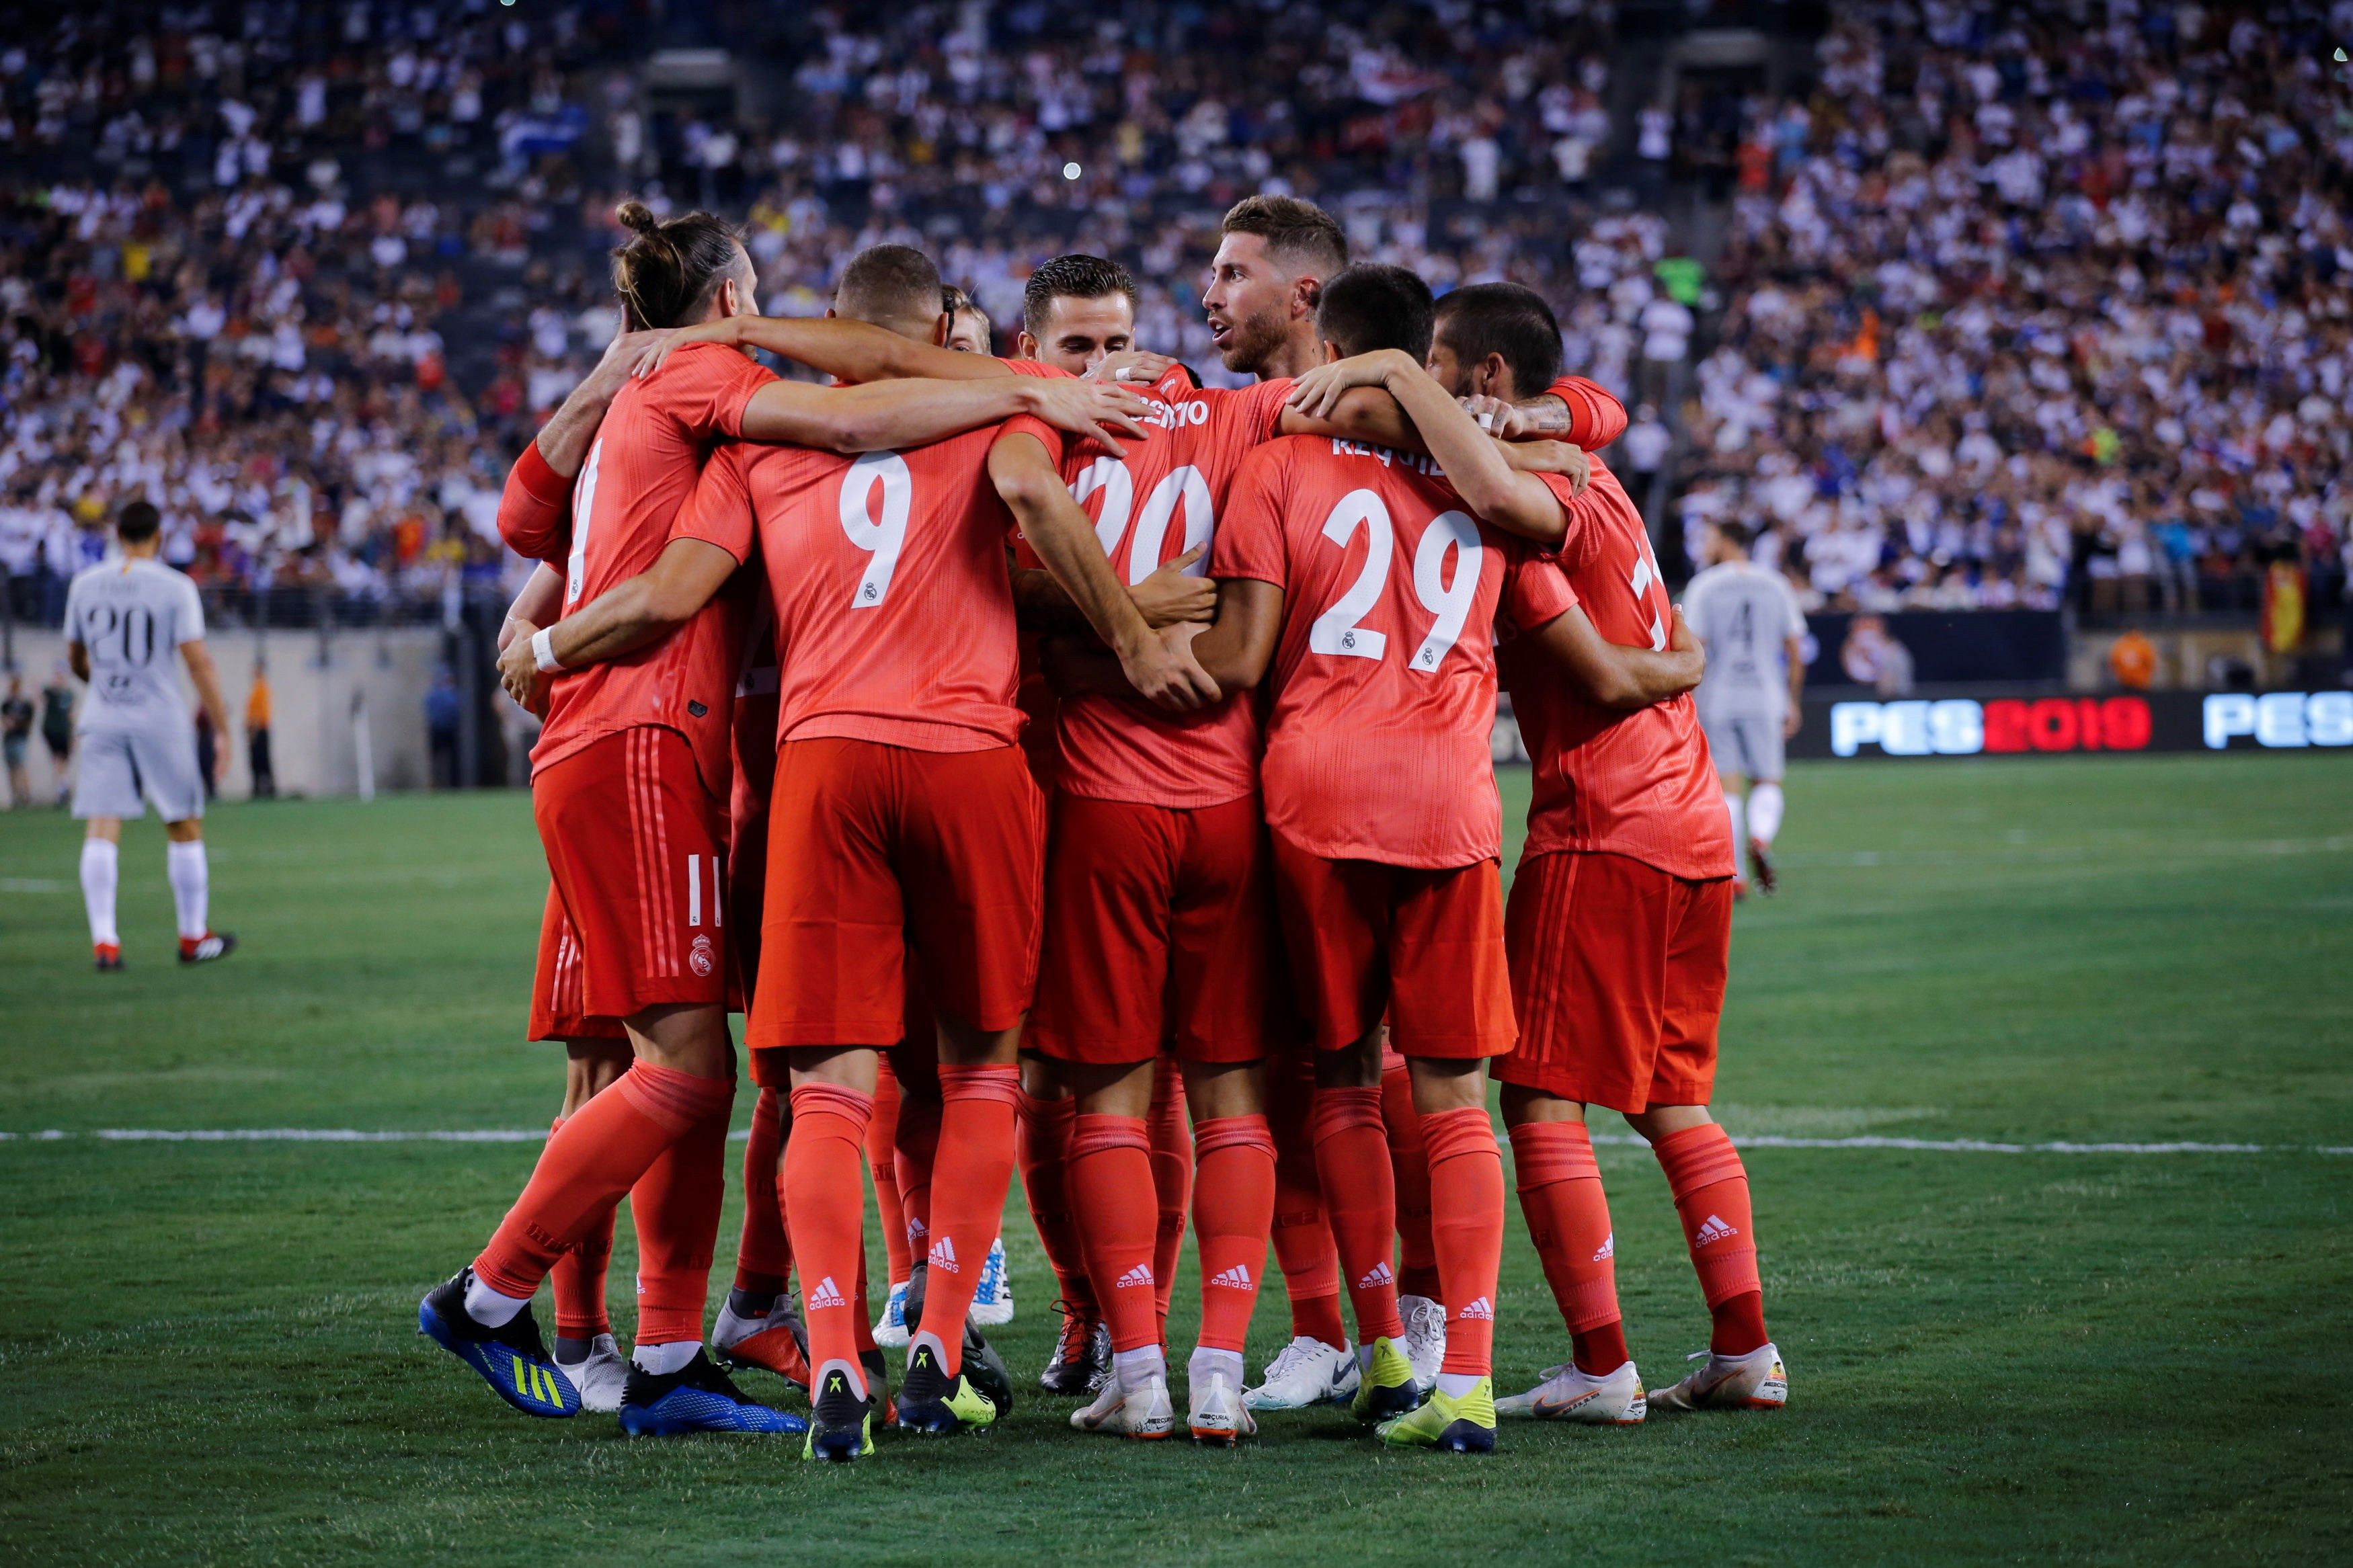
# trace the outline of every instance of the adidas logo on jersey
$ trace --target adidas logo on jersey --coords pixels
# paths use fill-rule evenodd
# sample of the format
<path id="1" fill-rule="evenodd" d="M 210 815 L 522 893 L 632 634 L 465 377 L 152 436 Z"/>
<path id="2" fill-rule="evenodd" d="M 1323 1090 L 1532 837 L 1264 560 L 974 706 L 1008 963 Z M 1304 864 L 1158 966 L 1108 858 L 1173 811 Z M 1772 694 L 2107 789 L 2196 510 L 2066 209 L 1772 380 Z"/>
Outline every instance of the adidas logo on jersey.
<path id="1" fill-rule="evenodd" d="M 1719 1215 L 1711 1214 L 1699 1228 L 1693 1245 L 1702 1247 L 1736 1237 L 1740 1233 Z"/>
<path id="2" fill-rule="evenodd" d="M 1607 1237 L 1599 1248 L 1593 1254 L 1591 1261 L 1597 1263 L 1614 1258 L 1614 1229 Z"/>
<path id="3" fill-rule="evenodd" d="M 1238 1265 L 1220 1271 L 1207 1281 L 1209 1286 L 1247 1291 L 1253 1289 L 1253 1282 L 1247 1265 Z"/>
<path id="4" fill-rule="evenodd" d="M 1119 1277 L 1115 1283 L 1114 1289 L 1151 1289 L 1155 1283 L 1152 1270 L 1147 1264 L 1139 1264 L 1133 1267 Z"/>
<path id="5" fill-rule="evenodd" d="M 1483 1296 L 1475 1300 L 1465 1307 L 1457 1315 L 1458 1321 L 1478 1320 L 1491 1321 L 1495 1318 L 1491 1298 Z"/>
<path id="6" fill-rule="evenodd" d="M 1384 1260 L 1378 1263 L 1362 1278 L 1356 1281 L 1356 1288 L 1360 1289 L 1372 1289 L 1394 1282 L 1394 1274 L 1388 1261 Z"/>
<path id="7" fill-rule="evenodd" d="M 846 1307 L 847 1302 L 830 1275 L 822 1278 L 814 1288 L 807 1291 L 807 1307 L 811 1310 Z"/>
<path id="8" fill-rule="evenodd" d="M 943 1269 L 952 1273 L 960 1273 L 960 1265 L 956 1258 L 951 1237 L 944 1235 L 932 1247 L 928 1254 L 928 1261 L 931 1267 Z"/>

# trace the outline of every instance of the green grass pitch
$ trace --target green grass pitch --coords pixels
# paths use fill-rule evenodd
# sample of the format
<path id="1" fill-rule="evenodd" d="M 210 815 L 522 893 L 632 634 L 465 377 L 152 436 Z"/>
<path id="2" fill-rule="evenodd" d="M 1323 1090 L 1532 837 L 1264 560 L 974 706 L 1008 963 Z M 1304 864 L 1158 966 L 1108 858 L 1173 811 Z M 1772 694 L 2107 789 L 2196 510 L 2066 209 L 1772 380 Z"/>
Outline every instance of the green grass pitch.
<path id="1" fill-rule="evenodd" d="M 1030 1396 L 987 1438 L 885 1445 L 873 1463 L 820 1472 L 758 1438 L 629 1442 L 607 1418 L 528 1422 L 414 1333 L 416 1298 L 479 1245 L 526 1175 L 534 1145 L 132 1143 L 87 1136 L 102 1128 L 531 1129 L 555 1108 L 555 1056 L 519 1042 L 543 873 L 521 795 L 224 808 L 212 820 L 216 920 L 247 942 L 229 963 L 188 973 L 173 963 L 160 828 L 132 827 L 122 861 L 126 973 L 91 973 L 75 879 L 75 825 L 46 813 L 0 817 L 0 1534 L 9 1562 L 947 1563 L 1990 1562 L 2342 1562 L 2353 1472 L 2353 757 L 2229 758 L 1804 767 L 1792 778 L 1781 897 L 1739 911 L 1718 1110 L 1737 1135 L 2263 1144 L 2263 1152 L 2125 1153 L 1751 1147 L 1768 1315 L 1793 1376 L 1784 1413 L 1663 1419 L 1630 1431 L 1511 1427 L 1490 1461 L 1379 1453 L 1336 1412 L 1277 1418 L 1240 1453 L 1080 1437 L 1062 1401 Z M 1629 1337 L 1650 1382 L 1672 1381 L 1706 1327 L 1662 1178 L 1641 1150 L 1605 1146 Z M 1518 1386 L 1566 1354 L 1561 1331 L 1514 1207 L 1499 1310 L 1499 1384 Z M 1007 1225 L 1020 1317 L 999 1339 L 1026 1386 L 1049 1352 L 1052 1292 L 1017 1190 Z M 1252 1338 L 1254 1369 L 1284 1333 L 1280 1282 L 1270 1280 Z M 1180 1363 L 1193 1326 L 1188 1261 L 1171 1331 Z M 613 1276 L 625 1335 L 632 1252 L 626 1223 Z"/>

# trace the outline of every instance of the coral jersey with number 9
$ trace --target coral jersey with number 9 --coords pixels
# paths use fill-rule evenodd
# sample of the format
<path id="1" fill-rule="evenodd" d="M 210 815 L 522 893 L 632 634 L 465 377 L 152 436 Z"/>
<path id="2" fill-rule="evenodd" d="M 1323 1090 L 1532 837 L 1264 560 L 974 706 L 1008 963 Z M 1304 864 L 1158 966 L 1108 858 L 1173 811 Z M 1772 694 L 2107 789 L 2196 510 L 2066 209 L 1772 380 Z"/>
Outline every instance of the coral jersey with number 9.
<path id="1" fill-rule="evenodd" d="M 1477 521 L 1430 459 L 1324 437 L 1286 437 L 1259 447 L 1238 474 L 1213 552 L 1213 576 L 1265 580 L 1284 589 L 1283 624 L 1269 675 L 1273 696 L 1262 774 L 1269 825 L 1287 840 L 1319 856 L 1439 869 L 1499 857 L 1502 825 L 1490 749 L 1497 694 L 1493 625 L 1506 579 L 1531 553 L 1524 544 Z"/>
<path id="2" fill-rule="evenodd" d="M 1002 435 L 1027 431 L 1059 450 L 1059 438 L 1044 424 L 1024 417 L 921 447 L 850 458 L 803 448 L 738 444 L 722 448 L 706 467 L 691 508 L 701 527 L 716 531 L 723 518 L 754 518 L 774 602 L 777 642 L 790 652 L 781 669 L 777 742 L 841 736 L 934 752 L 972 752 L 1016 743 L 1023 722 L 1016 705 L 1017 641 L 1006 551 L 1013 524 L 987 472 L 988 450 Z"/>

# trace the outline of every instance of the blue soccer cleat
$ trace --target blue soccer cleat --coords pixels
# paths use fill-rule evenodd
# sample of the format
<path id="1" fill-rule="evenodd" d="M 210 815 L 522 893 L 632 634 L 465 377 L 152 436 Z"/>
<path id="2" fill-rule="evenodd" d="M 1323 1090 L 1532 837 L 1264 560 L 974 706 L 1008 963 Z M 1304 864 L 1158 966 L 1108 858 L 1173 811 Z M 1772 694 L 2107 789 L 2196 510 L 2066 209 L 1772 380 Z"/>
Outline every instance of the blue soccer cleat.
<path id="1" fill-rule="evenodd" d="M 1001 1237 L 994 1241 L 985 1259 L 970 1313 L 974 1321 L 985 1327 L 1000 1326 L 1012 1322 L 1015 1316 L 1015 1304 L 1007 1265 L 1004 1245 Z"/>
<path id="2" fill-rule="evenodd" d="M 624 1431 L 632 1436 L 675 1436 L 703 1432 L 800 1436 L 807 1430 L 807 1422 L 797 1415 L 762 1405 L 746 1397 L 700 1348 L 691 1362 L 677 1373 L 658 1375 L 632 1366 L 617 1418 Z"/>
<path id="3" fill-rule="evenodd" d="M 471 1368 L 509 1405 L 527 1415 L 545 1418 L 571 1417 L 581 1410 L 580 1391 L 547 1351 L 528 1304 L 507 1323 L 495 1329 L 476 1321 L 466 1310 L 464 1295 L 472 1272 L 468 1268 L 430 1292 L 419 1302 L 419 1331 Z"/>

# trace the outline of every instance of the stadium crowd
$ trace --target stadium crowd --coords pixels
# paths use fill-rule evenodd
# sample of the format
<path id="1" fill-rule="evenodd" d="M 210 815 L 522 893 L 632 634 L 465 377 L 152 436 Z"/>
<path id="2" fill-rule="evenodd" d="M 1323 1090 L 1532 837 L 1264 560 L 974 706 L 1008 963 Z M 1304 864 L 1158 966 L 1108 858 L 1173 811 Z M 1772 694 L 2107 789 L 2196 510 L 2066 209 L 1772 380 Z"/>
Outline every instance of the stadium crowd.
<path id="1" fill-rule="evenodd" d="M 1723 273 L 1730 296 L 1718 344 L 1698 364 L 1683 476 L 1685 525 L 1730 515 L 1757 524 L 1815 602 L 1870 611 L 1987 606 L 2234 608 L 2254 567 L 2301 559 L 2321 586 L 2338 576 L 2353 513 L 2347 391 L 2353 375 L 2353 246 L 2342 197 L 2352 160 L 2343 65 L 2329 67 L 2313 12 L 2277 24 L 2215 8 L 2116 4 L 2088 29 L 2053 14 L 1905 4 L 1841 10 L 1810 97 L 1751 105 Z"/>

